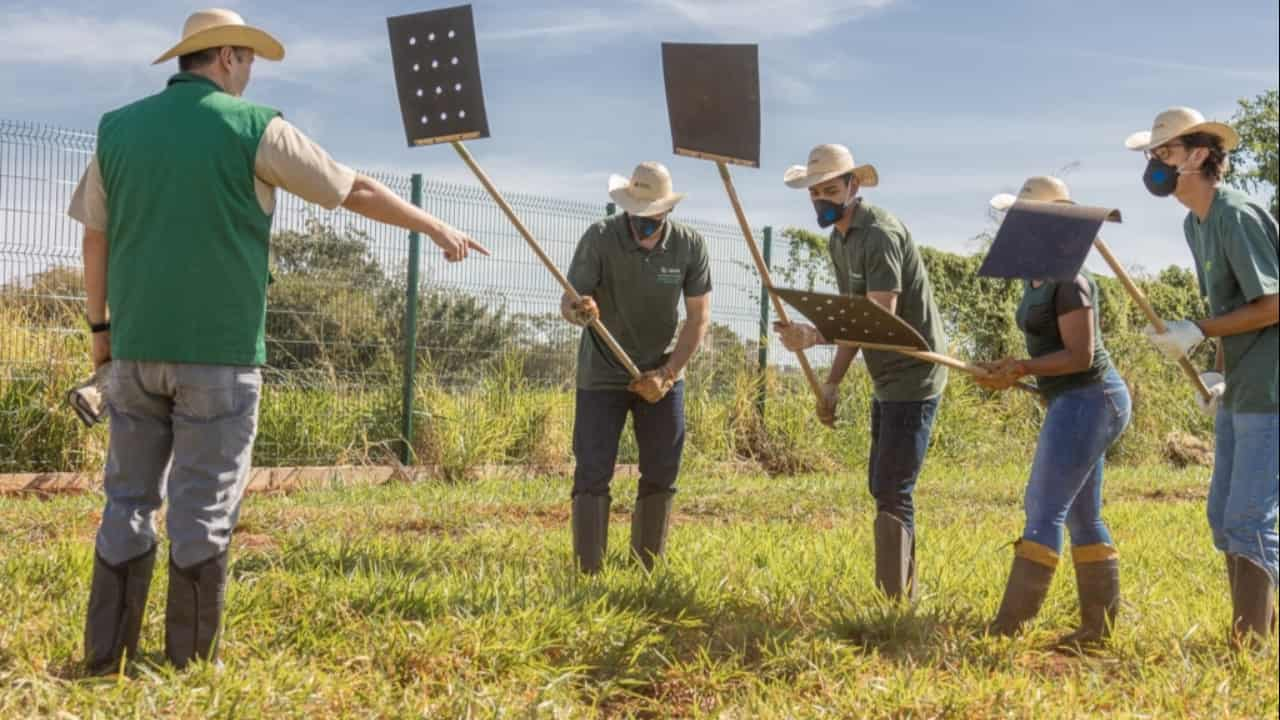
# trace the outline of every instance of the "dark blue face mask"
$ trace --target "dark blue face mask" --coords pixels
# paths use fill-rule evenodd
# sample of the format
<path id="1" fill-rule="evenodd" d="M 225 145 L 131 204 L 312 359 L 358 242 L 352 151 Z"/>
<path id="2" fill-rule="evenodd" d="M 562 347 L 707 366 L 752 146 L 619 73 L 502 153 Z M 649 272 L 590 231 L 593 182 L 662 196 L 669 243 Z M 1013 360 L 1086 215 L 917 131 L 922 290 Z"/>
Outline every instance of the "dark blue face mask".
<path id="1" fill-rule="evenodd" d="M 846 206 L 828 200 L 820 199 L 814 201 L 814 205 L 817 215 L 817 220 L 820 227 L 825 229 L 835 224 L 844 214 Z"/>
<path id="2" fill-rule="evenodd" d="M 637 233 L 641 239 L 649 238 L 659 231 L 663 225 L 664 219 L 660 218 L 653 218 L 636 216 L 632 215 L 630 219 Z"/>
<path id="3" fill-rule="evenodd" d="M 1166 197 L 1170 195 L 1176 190 L 1180 173 L 1178 168 L 1163 162 L 1159 158 L 1152 156 L 1149 161 L 1143 177 L 1144 184 L 1150 193 L 1158 197 Z"/>

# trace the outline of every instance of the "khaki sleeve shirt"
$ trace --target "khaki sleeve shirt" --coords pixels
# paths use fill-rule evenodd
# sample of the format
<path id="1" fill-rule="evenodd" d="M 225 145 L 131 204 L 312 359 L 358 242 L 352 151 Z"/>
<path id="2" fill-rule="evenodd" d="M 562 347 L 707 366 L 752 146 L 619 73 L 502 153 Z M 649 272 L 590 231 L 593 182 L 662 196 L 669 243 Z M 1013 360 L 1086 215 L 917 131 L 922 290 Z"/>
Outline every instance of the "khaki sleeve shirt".
<path id="1" fill-rule="evenodd" d="M 356 174 L 352 169 L 336 161 L 321 147 L 284 119 L 277 117 L 269 123 L 260 142 L 255 161 L 255 192 L 262 210 L 269 214 L 275 210 L 275 188 L 281 188 L 307 201 L 331 210 L 341 205 L 350 193 Z M 95 155 L 86 169 L 73 194 L 68 215 L 90 229 L 105 233 L 108 223 L 107 197 Z"/>

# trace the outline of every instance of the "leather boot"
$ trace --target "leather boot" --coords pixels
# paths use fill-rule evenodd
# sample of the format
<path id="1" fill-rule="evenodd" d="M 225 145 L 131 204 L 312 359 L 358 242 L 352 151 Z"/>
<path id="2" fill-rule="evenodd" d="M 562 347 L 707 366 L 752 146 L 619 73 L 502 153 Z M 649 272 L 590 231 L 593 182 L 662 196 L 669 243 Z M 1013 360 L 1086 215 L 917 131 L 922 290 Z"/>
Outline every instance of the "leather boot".
<path id="1" fill-rule="evenodd" d="M 224 605 L 227 576 L 228 555 L 226 551 L 190 568 L 180 568 L 170 556 L 169 569 L 169 584 L 165 623 L 165 652 L 169 662 L 179 669 L 183 669 L 191 662 L 197 660 L 215 660 Z"/>
<path id="2" fill-rule="evenodd" d="M 1232 592 L 1233 617 L 1232 634 L 1235 644 L 1244 647 L 1261 647 L 1269 638 L 1275 627 L 1274 586 L 1267 571 L 1246 557 L 1238 555 L 1228 555 L 1228 563 L 1235 565 Z"/>
<path id="3" fill-rule="evenodd" d="M 156 552 L 154 545 L 149 551 L 118 566 L 109 565 L 96 551 L 84 636 L 85 661 L 88 672 L 93 675 L 111 674 L 119 669 L 123 658 L 133 658 L 136 654 Z"/>

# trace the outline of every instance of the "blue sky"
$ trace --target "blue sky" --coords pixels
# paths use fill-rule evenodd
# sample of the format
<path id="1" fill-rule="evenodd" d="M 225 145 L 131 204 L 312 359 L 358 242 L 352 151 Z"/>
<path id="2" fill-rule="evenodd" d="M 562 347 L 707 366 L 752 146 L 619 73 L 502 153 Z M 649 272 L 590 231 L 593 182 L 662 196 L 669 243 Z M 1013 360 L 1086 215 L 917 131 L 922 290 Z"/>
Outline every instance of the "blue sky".
<path id="1" fill-rule="evenodd" d="M 1126 263 L 1151 269 L 1191 260 L 1181 239 L 1179 206 L 1147 196 L 1141 184 L 1142 159 L 1120 145 L 1127 133 L 1148 127 L 1156 112 L 1174 104 L 1195 106 L 1211 117 L 1230 119 L 1237 99 L 1276 86 L 1280 73 L 1277 2 L 1054 2 L 1027 0 L 978 4 L 927 0 L 736 0 L 630 0 L 618 3 L 492 0 L 474 3 L 492 139 L 471 143 L 471 150 L 503 189 L 602 203 L 608 173 L 627 173 L 641 159 L 663 160 L 688 198 L 680 213 L 730 223 L 732 216 L 712 164 L 672 156 L 658 50 L 661 41 L 748 42 L 760 44 L 763 109 L 762 168 L 734 171 L 752 225 L 814 227 L 806 195 L 783 187 L 781 173 L 819 142 L 841 142 L 879 169 L 882 184 L 865 197 L 902 217 L 920 243 L 955 251 L 972 249 L 969 239 L 988 225 L 986 202 L 995 192 L 1015 190 L 1026 176 L 1072 167 L 1066 177 L 1079 201 L 1123 208 L 1125 225 L 1107 230 L 1110 243 Z M 248 20 L 277 34 L 288 50 L 285 63 L 258 63 L 248 97 L 275 106 L 343 161 L 354 166 L 474 182 L 448 148 L 406 149 L 394 92 L 384 17 L 442 6 L 423 2 L 262 2 L 222 0 Z M 148 64 L 175 41 L 190 7 L 170 2 L 92 3 L 4 1 L 0 3 L 0 117 L 92 129 L 99 114 L 159 88 L 175 67 Z"/>

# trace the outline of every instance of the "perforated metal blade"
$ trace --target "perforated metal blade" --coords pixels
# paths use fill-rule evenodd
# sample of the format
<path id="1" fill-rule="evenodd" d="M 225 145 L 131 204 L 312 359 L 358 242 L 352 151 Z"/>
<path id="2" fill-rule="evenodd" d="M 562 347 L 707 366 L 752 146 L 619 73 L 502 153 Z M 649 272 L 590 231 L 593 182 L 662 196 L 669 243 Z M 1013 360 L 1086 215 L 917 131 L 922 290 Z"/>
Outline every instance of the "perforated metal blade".
<path id="1" fill-rule="evenodd" d="M 930 350 L 927 343 L 912 326 L 864 296 L 852 295 L 835 295 L 792 289 L 774 288 L 776 295 L 800 312 L 830 342 L 844 341 L 920 351 Z"/>
<path id="2" fill-rule="evenodd" d="M 1121 222 L 1119 210 L 1067 204 L 1032 201 L 1018 201 L 1008 210 L 978 274 L 987 277 L 1040 280 L 1071 280 L 1078 274 L 1084 263 L 1103 222 Z"/>
<path id="3" fill-rule="evenodd" d="M 674 151 L 676 154 L 759 168 L 761 130 L 758 50 L 756 45 L 663 43 L 662 50 L 665 84 Z"/>
<path id="4" fill-rule="evenodd" d="M 417 146 L 488 137 L 489 132 L 482 88 L 474 23 L 470 4 L 431 11 L 387 18 L 387 23 L 398 96 L 408 145 Z"/>

